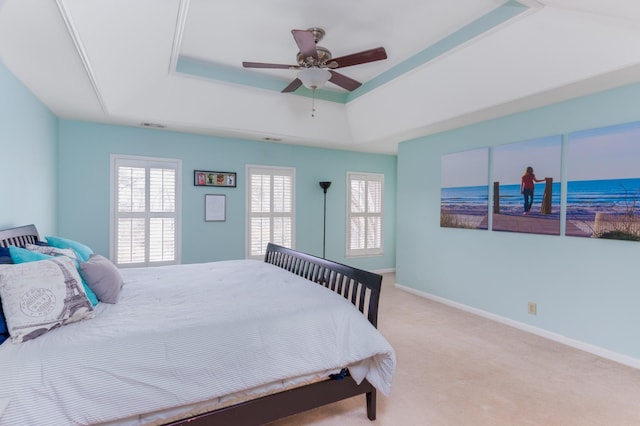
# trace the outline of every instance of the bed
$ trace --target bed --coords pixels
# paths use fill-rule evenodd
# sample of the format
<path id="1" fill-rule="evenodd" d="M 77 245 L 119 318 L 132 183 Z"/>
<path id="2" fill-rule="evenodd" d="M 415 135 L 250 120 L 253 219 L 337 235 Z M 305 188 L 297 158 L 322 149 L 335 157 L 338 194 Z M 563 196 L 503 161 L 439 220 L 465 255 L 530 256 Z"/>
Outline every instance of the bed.
<path id="1" fill-rule="evenodd" d="M 119 302 L 114 304 L 98 303 L 91 318 L 68 324 L 23 343 L 6 342 L 0 345 L 0 425 L 52 423 L 127 425 L 155 424 L 224 425 L 229 424 L 258 425 L 357 395 L 365 395 L 367 418 L 376 418 L 376 390 L 388 395 L 395 366 L 395 353 L 384 337 L 376 329 L 382 276 L 271 244 L 263 262 L 243 260 L 120 270 L 125 282 Z M 0 247 L 24 247 L 42 241 L 35 225 L 0 231 Z"/>

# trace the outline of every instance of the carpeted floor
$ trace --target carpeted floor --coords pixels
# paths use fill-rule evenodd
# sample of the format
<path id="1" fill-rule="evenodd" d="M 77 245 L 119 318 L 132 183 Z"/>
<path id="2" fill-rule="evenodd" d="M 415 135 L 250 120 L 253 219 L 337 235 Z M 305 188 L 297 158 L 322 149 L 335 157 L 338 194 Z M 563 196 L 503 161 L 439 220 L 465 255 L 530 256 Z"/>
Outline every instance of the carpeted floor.
<path id="1" fill-rule="evenodd" d="M 395 274 L 386 274 L 383 285 L 378 327 L 396 350 L 397 367 L 390 397 L 378 394 L 377 420 L 373 423 L 366 418 L 364 395 L 271 423 L 271 426 L 316 425 L 475 425 L 581 425 L 640 425 L 640 370 L 633 369 L 540 337 L 416 296 L 394 288 Z"/>

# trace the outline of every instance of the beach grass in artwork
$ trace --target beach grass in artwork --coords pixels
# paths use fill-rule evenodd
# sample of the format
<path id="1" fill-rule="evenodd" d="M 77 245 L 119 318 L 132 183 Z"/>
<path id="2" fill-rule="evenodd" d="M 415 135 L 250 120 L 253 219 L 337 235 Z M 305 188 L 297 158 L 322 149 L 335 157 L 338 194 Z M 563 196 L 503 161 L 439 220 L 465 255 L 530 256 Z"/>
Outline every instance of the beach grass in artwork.
<path id="1" fill-rule="evenodd" d="M 488 205 L 488 147 L 474 150 L 444 155 L 441 159 L 441 203 L 440 226 L 450 228 L 477 229 L 488 229 L 487 223 Z"/>
<path id="2" fill-rule="evenodd" d="M 572 133 L 569 137 L 568 153 L 566 235 L 571 236 L 636 241 L 640 241 L 640 141 L 640 122 L 626 124 Z"/>

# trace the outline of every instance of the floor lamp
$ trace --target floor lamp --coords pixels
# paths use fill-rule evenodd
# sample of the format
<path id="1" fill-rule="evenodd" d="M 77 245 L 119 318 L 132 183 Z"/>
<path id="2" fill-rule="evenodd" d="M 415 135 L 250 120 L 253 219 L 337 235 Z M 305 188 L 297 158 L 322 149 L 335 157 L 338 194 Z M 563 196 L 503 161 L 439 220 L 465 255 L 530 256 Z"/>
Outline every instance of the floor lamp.
<path id="1" fill-rule="evenodd" d="M 323 190 L 324 194 L 324 206 L 323 227 L 323 253 L 322 257 L 325 258 L 326 235 L 326 196 L 328 188 L 332 185 L 330 181 L 322 181 L 318 183 Z"/>

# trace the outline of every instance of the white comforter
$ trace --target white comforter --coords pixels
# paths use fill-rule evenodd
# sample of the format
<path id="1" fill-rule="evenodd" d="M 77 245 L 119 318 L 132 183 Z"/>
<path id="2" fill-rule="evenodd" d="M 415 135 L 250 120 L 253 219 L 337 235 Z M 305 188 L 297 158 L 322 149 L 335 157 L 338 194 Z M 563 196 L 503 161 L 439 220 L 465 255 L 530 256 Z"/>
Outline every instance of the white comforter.
<path id="1" fill-rule="evenodd" d="M 0 419 L 0 425 L 62 425 L 99 423 L 210 399 L 284 379 L 347 366 L 358 383 L 365 377 L 385 395 L 389 392 L 395 361 L 394 351 L 383 336 L 345 299 L 324 288 L 265 262 L 239 260 L 199 264 L 122 270 L 126 285 L 117 305 L 100 304 L 96 307 L 95 318 L 56 329 L 34 340 L 19 344 L 8 342 L 0 345 L 0 403 L 9 402 Z"/>

